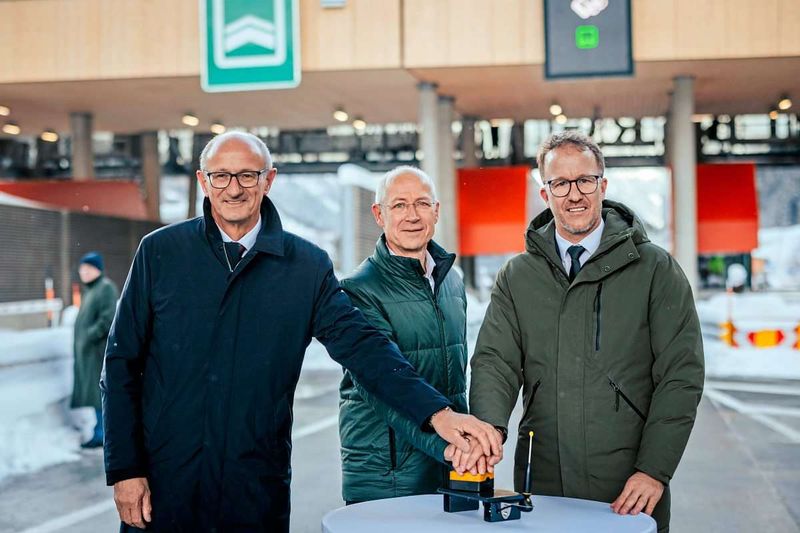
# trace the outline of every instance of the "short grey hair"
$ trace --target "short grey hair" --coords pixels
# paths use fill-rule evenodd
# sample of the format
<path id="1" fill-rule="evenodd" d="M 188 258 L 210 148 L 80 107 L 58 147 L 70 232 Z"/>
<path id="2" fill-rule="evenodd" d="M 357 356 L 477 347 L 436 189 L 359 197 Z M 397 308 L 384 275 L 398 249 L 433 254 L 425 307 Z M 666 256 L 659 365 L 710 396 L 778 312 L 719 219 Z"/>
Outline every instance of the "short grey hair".
<path id="1" fill-rule="evenodd" d="M 380 205 L 383 201 L 387 190 L 398 177 L 406 175 L 412 175 L 418 178 L 422 184 L 428 186 L 430 189 L 433 201 L 437 201 L 435 185 L 433 181 L 427 173 L 417 167 L 406 165 L 401 165 L 385 173 L 380 180 L 376 189 L 375 198 L 375 203 Z"/>
<path id="2" fill-rule="evenodd" d="M 253 153 L 259 156 L 264 160 L 266 169 L 271 169 L 273 164 L 270 152 L 263 140 L 257 136 L 248 132 L 236 131 L 231 131 L 217 135 L 210 140 L 203 149 L 200 156 L 200 170 L 207 170 L 207 165 L 208 161 L 216 152 L 221 146 L 230 141 L 236 140 L 245 143 L 252 149 Z"/>
<path id="3" fill-rule="evenodd" d="M 540 146 L 537 156 L 537 162 L 542 183 L 546 181 L 544 174 L 544 162 L 547 154 L 556 149 L 566 145 L 570 145 L 581 151 L 589 151 L 594 157 L 600 169 L 601 175 L 605 173 L 605 166 L 604 157 L 601 150 L 596 142 L 590 137 L 576 130 L 567 130 L 552 134 L 545 139 Z"/>

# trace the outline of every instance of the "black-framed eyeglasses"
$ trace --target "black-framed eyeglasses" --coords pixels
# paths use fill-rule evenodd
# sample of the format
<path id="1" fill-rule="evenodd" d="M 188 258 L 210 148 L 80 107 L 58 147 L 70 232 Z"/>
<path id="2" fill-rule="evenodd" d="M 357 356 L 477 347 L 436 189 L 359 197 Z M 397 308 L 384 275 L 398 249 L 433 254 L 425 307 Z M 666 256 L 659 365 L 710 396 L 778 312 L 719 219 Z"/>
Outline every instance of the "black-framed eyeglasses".
<path id="1" fill-rule="evenodd" d="M 547 181 L 546 183 L 554 197 L 564 197 L 569 196 L 573 182 L 580 193 L 586 195 L 594 193 L 597 190 L 599 181 L 605 178 L 600 175 L 585 175 L 572 180 L 557 178 Z"/>
<path id="2" fill-rule="evenodd" d="M 209 183 L 213 188 L 220 189 L 224 189 L 228 187 L 232 179 L 236 178 L 238 185 L 243 188 L 250 188 L 256 186 L 261 176 L 270 170 L 265 168 L 261 170 L 255 171 L 247 170 L 236 173 L 222 172 L 213 172 L 203 171 Z"/>

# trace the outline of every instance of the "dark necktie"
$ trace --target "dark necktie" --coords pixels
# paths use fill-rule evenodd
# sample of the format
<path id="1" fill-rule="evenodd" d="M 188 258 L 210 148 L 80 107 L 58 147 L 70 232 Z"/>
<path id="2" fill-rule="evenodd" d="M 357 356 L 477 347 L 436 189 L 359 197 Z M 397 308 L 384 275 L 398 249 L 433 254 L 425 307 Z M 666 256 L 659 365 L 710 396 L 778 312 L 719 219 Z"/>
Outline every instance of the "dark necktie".
<path id="1" fill-rule="evenodd" d="M 579 257 L 585 252 L 585 248 L 579 245 L 574 245 L 567 248 L 567 253 L 571 259 L 571 263 L 569 273 L 569 280 L 573 281 L 579 272 L 581 268 Z"/>
<path id="2" fill-rule="evenodd" d="M 234 270 L 245 253 L 246 249 L 241 243 L 235 242 L 225 242 L 224 244 L 226 256 L 229 262 L 230 271 Z"/>

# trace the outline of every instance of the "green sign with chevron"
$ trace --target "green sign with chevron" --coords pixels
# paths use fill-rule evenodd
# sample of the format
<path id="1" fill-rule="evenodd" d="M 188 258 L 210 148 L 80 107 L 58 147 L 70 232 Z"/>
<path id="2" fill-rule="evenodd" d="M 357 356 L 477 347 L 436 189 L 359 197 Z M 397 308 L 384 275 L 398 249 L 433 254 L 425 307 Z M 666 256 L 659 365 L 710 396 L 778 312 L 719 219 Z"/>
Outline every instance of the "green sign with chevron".
<path id="1" fill-rule="evenodd" d="M 301 72 L 300 65 L 298 0 L 199 0 L 201 17 L 202 81 L 203 90 L 213 92 L 292 88 L 300 84 Z"/>

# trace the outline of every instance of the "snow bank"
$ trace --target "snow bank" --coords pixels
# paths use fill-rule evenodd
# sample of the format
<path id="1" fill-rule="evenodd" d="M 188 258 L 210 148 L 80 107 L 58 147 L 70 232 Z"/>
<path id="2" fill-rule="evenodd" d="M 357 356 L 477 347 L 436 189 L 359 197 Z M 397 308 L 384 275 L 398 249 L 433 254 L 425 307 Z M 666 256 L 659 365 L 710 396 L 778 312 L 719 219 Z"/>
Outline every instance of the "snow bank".
<path id="1" fill-rule="evenodd" d="M 49 465 L 77 459 L 81 434 L 72 427 L 63 400 L 70 394 L 72 387 L 72 357 L 59 357 L 45 362 L 23 363 L 24 359 L 32 360 L 37 359 L 36 342 L 42 347 L 42 353 L 63 353 L 65 346 L 59 346 L 53 335 L 42 335 L 42 330 L 34 330 L 21 337 L 31 337 L 20 343 L 20 335 L 14 335 L 17 345 L 23 348 L 15 366 L 0 366 L 0 454 L 0 479 L 10 475 L 34 471 Z M 1 332 L 0 337 L 0 346 L 6 347 L 7 332 Z M 63 344 L 71 344 L 70 335 L 62 335 Z M 3 358 L 6 362 L 12 358 L 4 350 Z"/>
<path id="2" fill-rule="evenodd" d="M 764 228 L 759 230 L 759 247 L 752 252 L 752 257 L 765 260 L 765 268 L 766 282 L 769 287 L 779 289 L 800 289 L 800 225 L 786 227 Z"/>
<path id="3" fill-rule="evenodd" d="M 800 379 L 800 352 L 791 347 L 797 341 L 795 329 L 800 323 L 800 299 L 797 295 L 769 293 L 744 293 L 731 295 L 719 294 L 696 305 L 705 336 L 706 373 L 710 377 L 733 377 L 753 379 Z M 749 333 L 761 330 L 781 330 L 785 337 L 781 345 L 765 348 L 753 347 L 747 337 Z M 718 340 L 720 324 L 730 318 L 737 330 L 735 339 L 740 347 L 730 347 Z"/>

